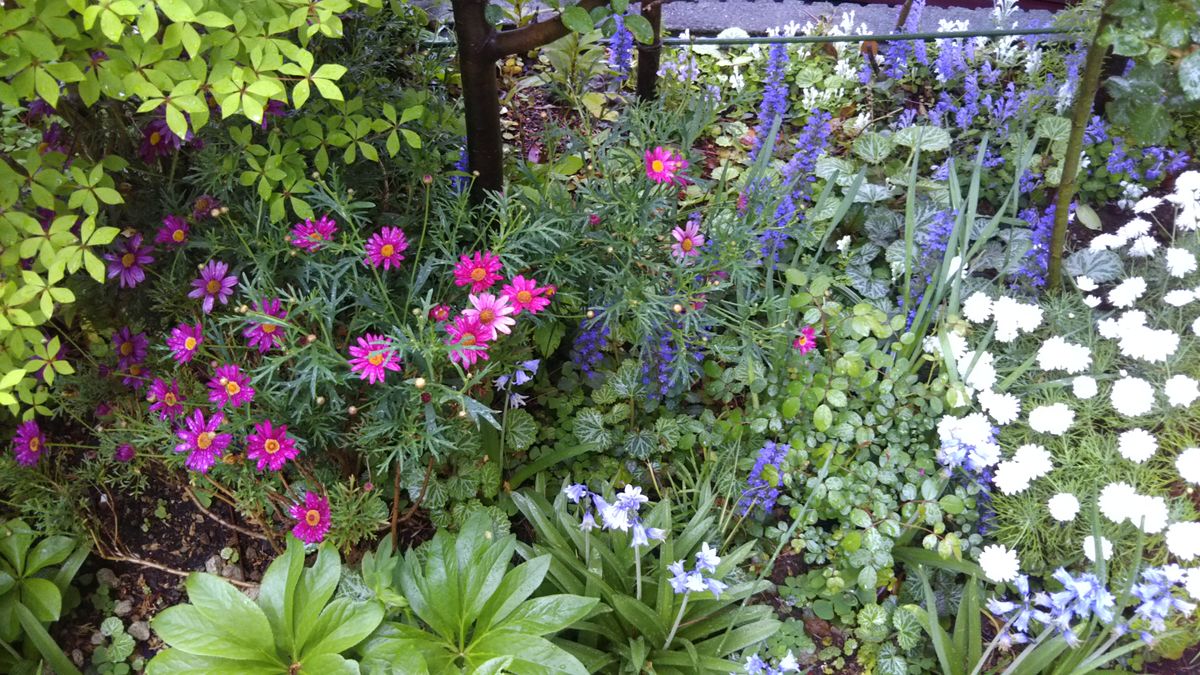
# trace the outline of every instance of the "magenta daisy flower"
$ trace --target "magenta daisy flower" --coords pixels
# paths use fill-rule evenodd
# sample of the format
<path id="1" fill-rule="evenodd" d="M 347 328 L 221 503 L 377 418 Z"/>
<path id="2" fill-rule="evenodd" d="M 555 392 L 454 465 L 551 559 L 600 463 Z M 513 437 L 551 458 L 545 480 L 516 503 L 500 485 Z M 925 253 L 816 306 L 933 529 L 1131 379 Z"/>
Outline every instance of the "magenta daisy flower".
<path id="1" fill-rule="evenodd" d="M 330 526 L 330 513 L 328 500 L 313 492 L 306 492 L 303 504 L 298 503 L 290 506 L 290 516 L 297 521 L 292 531 L 297 538 L 307 543 L 314 544 L 321 542 L 324 538 Z"/>
<path id="2" fill-rule="evenodd" d="M 173 215 L 169 215 L 163 221 L 162 226 L 158 229 L 155 239 L 155 243 L 164 245 L 177 246 L 186 242 L 189 232 L 189 225 L 183 218 Z"/>
<path id="3" fill-rule="evenodd" d="M 167 338 L 167 346 L 171 349 L 173 358 L 180 364 L 189 362 L 194 357 L 199 346 L 203 341 L 203 331 L 201 323 L 194 326 L 186 324 L 180 324 L 171 330 L 171 335 Z"/>
<path id="4" fill-rule="evenodd" d="M 377 268 L 382 266 L 386 270 L 394 267 L 399 268 L 400 264 L 405 258 L 403 253 L 409 245 L 405 235 L 400 228 L 390 227 L 384 227 L 380 232 L 372 235 L 366 243 L 367 263 Z"/>
<path id="5" fill-rule="evenodd" d="M 155 378 L 151 384 L 148 391 L 147 400 L 152 403 L 149 408 L 151 412 L 157 412 L 161 420 L 172 419 L 184 413 L 182 402 L 186 400 L 180 393 L 177 381 L 173 379 L 169 385 L 160 378 Z"/>
<path id="6" fill-rule="evenodd" d="M 221 205 L 214 197 L 205 194 L 198 197 L 193 206 L 192 216 L 194 220 L 201 221 L 215 216 L 214 211 L 217 211 Z"/>
<path id="7" fill-rule="evenodd" d="M 176 434 L 183 441 L 174 448 L 176 453 L 189 453 L 184 465 L 189 469 L 203 473 L 207 472 L 232 441 L 232 434 L 216 432 L 224 420 L 224 415 L 218 411 L 207 421 L 202 410 L 196 409 L 191 416 L 185 418 L 185 427 L 178 429 Z"/>
<path id="8" fill-rule="evenodd" d="M 129 364 L 143 362 L 146 356 L 148 345 L 148 337 L 144 332 L 133 334 L 129 327 L 124 327 L 113 333 L 113 343 L 114 351 L 118 358 L 118 369 L 125 370 Z"/>
<path id="9" fill-rule="evenodd" d="M 698 256 L 700 252 L 699 248 L 705 244 L 705 237 L 699 233 L 699 223 L 693 219 L 683 228 L 677 227 L 673 229 L 671 233 L 675 241 L 671 246 L 672 254 L 682 263 L 690 257 Z"/>
<path id="10" fill-rule="evenodd" d="M 652 181 L 659 184 L 664 183 L 682 185 L 686 184 L 686 179 L 678 173 L 688 167 L 688 162 L 680 155 L 659 146 L 652 151 L 647 149 L 644 158 L 646 175 Z"/>
<path id="11" fill-rule="evenodd" d="M 538 287 L 535 279 L 527 279 L 520 275 L 515 275 L 509 284 L 502 287 L 502 295 L 507 296 L 513 307 L 513 317 L 525 311 L 535 314 L 546 308 L 549 304 L 551 287 Z"/>
<path id="12" fill-rule="evenodd" d="M 284 327 L 276 323 L 265 321 L 256 321 L 244 330 L 243 334 L 248 340 L 250 346 L 255 347 L 262 353 L 266 353 L 276 346 L 283 344 L 284 336 Z M 282 308 L 280 299 L 274 298 L 260 300 L 259 311 L 264 315 L 281 320 L 287 317 L 287 313 Z"/>
<path id="13" fill-rule="evenodd" d="M 136 391 L 142 388 L 146 384 L 146 380 L 150 378 L 150 370 L 140 363 L 129 363 L 123 368 L 119 368 L 123 384 L 130 387 Z"/>
<path id="14" fill-rule="evenodd" d="M 468 368 L 479 360 L 488 360 L 489 356 L 486 350 L 492 334 L 491 330 L 483 326 L 476 320 L 465 315 L 456 316 L 453 322 L 446 325 L 446 330 L 450 337 L 445 344 L 458 346 L 449 352 L 449 357 L 452 362 L 459 363 L 463 368 Z"/>
<path id="15" fill-rule="evenodd" d="M 477 322 L 489 332 L 489 339 L 496 339 L 498 333 L 509 334 L 516 320 L 511 317 L 515 309 L 510 305 L 508 296 L 502 295 L 498 297 L 489 293 L 482 293 L 478 295 L 470 294 L 468 299 L 472 307 L 464 310 L 462 315 Z"/>
<path id="16" fill-rule="evenodd" d="M 298 248 L 311 252 L 317 251 L 326 243 L 333 240 L 337 230 L 336 222 L 327 216 L 323 216 L 316 221 L 309 219 L 294 226 L 291 233 L 291 243 Z"/>
<path id="17" fill-rule="evenodd" d="M 500 259 L 490 251 L 482 252 L 476 252 L 470 257 L 463 254 L 454 269 L 455 285 L 460 286 L 470 285 L 470 292 L 477 293 L 488 289 L 503 277 L 499 274 L 502 267 Z"/>
<path id="18" fill-rule="evenodd" d="M 808 353 L 816 347 L 815 332 L 813 326 L 805 326 L 800 332 L 791 345 L 803 355 Z"/>
<path id="19" fill-rule="evenodd" d="M 236 407 L 248 403 L 254 398 L 255 390 L 249 385 L 249 377 L 240 371 L 239 367 L 234 364 L 226 364 L 216 368 L 214 376 L 208 383 L 209 391 L 209 400 L 221 407 L 228 405 Z"/>
<path id="20" fill-rule="evenodd" d="M 136 453 L 134 446 L 127 443 L 118 447 L 114 450 L 113 459 L 118 462 L 126 463 L 132 460 Z"/>
<path id="21" fill-rule="evenodd" d="M 431 320 L 438 322 L 443 322 L 448 320 L 452 309 L 447 305 L 443 304 L 439 304 L 430 309 L 428 315 Z"/>
<path id="22" fill-rule="evenodd" d="M 154 261 L 152 254 L 152 248 L 148 245 L 143 246 L 143 238 L 141 234 L 135 234 L 130 237 L 121 241 L 113 252 L 104 254 L 104 258 L 108 261 L 107 270 L 107 279 L 118 278 L 119 287 L 132 288 L 146 280 L 145 267 Z"/>
<path id="23" fill-rule="evenodd" d="M 279 471 L 284 467 L 287 461 L 295 458 L 299 453 L 295 439 L 287 435 L 287 425 L 273 426 L 271 421 L 267 420 L 255 425 L 254 432 L 247 436 L 247 457 L 252 460 L 256 460 L 258 470 L 268 469 L 274 471 Z"/>
<path id="24" fill-rule="evenodd" d="M 200 278 L 192 281 L 193 290 L 187 294 L 189 298 L 203 298 L 203 313 L 211 313 L 216 300 L 223 304 L 227 304 L 234 288 L 239 283 L 236 275 L 229 274 L 229 267 L 226 263 L 219 261 L 209 261 L 202 270 Z"/>
<path id="25" fill-rule="evenodd" d="M 45 438 L 35 420 L 29 420 L 19 424 L 13 440 L 13 449 L 17 463 L 26 466 L 32 466 L 36 465 L 45 448 Z"/>
<path id="26" fill-rule="evenodd" d="M 387 371 L 401 371 L 401 361 L 393 346 L 392 340 L 386 336 L 367 333 L 357 339 L 357 346 L 349 347 L 351 371 L 358 374 L 360 379 L 366 380 L 371 384 L 377 384 L 385 379 Z"/>

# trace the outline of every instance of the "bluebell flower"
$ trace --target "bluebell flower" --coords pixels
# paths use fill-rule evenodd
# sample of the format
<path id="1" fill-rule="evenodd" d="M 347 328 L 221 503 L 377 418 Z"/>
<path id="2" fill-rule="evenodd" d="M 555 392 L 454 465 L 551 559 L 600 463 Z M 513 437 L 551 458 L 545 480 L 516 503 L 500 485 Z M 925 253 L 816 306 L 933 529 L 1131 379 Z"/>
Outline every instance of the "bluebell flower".
<path id="1" fill-rule="evenodd" d="M 596 369 L 602 358 L 602 351 L 608 347 L 609 328 L 600 321 L 598 317 L 594 320 L 582 320 L 572 346 L 572 358 L 574 362 L 584 375 L 589 378 L 595 377 Z"/>
<path id="2" fill-rule="evenodd" d="M 609 48 L 608 65 L 618 73 L 618 80 L 623 80 L 627 78 L 632 68 L 632 51 L 634 38 L 631 32 L 625 27 L 625 16 L 621 14 L 614 14 L 613 19 L 616 29 L 609 41 Z"/>
<path id="3" fill-rule="evenodd" d="M 764 139 L 769 133 L 777 118 L 781 118 L 787 113 L 789 88 L 786 79 L 786 74 L 789 58 L 786 44 L 775 43 L 769 46 L 762 100 L 759 111 L 759 121 L 750 155 L 751 162 L 755 159 Z"/>
<path id="4" fill-rule="evenodd" d="M 572 484 L 564 487 L 563 492 L 572 503 L 577 504 L 589 494 L 589 490 L 586 484 Z"/>
<path id="5" fill-rule="evenodd" d="M 469 173 L 469 163 L 466 146 L 464 144 L 461 149 L 459 158 L 453 165 L 453 170 L 465 173 Z M 457 194 L 461 194 L 465 189 L 468 182 L 468 177 L 461 175 L 450 176 L 450 184 L 453 191 Z"/>
<path id="6" fill-rule="evenodd" d="M 782 463 L 790 451 L 790 446 L 786 444 L 778 444 L 772 441 L 766 441 L 759 451 L 754 465 L 747 481 L 748 486 L 743 492 L 739 500 L 739 511 L 744 515 L 754 506 L 762 507 L 763 511 L 769 513 L 774 506 L 780 492 L 777 486 L 773 486 L 763 477 L 763 473 L 767 466 L 773 466 L 778 476 Z"/>
<path id="7" fill-rule="evenodd" d="M 715 549 L 711 548 L 707 542 L 703 542 L 701 550 L 696 552 L 696 568 L 711 573 L 715 573 L 717 567 L 720 563 L 721 559 L 716 553 Z"/>

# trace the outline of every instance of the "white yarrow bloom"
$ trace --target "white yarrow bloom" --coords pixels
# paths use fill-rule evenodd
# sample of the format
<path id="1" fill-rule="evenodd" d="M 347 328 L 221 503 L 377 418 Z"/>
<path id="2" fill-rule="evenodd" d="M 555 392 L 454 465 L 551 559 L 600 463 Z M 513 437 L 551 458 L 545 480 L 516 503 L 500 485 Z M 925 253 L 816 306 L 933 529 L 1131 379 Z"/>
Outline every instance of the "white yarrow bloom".
<path id="1" fill-rule="evenodd" d="M 1098 284 L 1090 277 L 1086 275 L 1081 275 L 1075 278 L 1075 283 L 1079 290 L 1089 292 L 1098 288 Z"/>
<path id="2" fill-rule="evenodd" d="M 1151 236 L 1142 236 L 1135 239 L 1130 246 L 1129 255 L 1133 257 L 1153 257 L 1156 251 L 1159 247 L 1158 241 Z"/>
<path id="3" fill-rule="evenodd" d="M 1169 511 L 1164 498 L 1155 496 L 1138 495 L 1135 513 L 1130 513 L 1130 519 L 1133 524 L 1140 527 L 1145 534 L 1156 534 L 1165 528 L 1169 519 Z"/>
<path id="4" fill-rule="evenodd" d="M 1188 561 L 1194 560 L 1200 553 L 1200 522 L 1180 522 L 1169 525 L 1166 532 L 1166 542 L 1170 553 L 1181 560 Z"/>
<path id="5" fill-rule="evenodd" d="M 1026 444 L 1019 447 L 1014 453 L 1013 460 L 1024 466 L 1033 479 L 1039 478 L 1050 472 L 1053 468 L 1052 456 L 1043 446 L 1035 444 Z"/>
<path id="6" fill-rule="evenodd" d="M 1020 563 L 1016 552 L 1002 545 L 989 545 L 983 549 L 978 561 L 988 579 L 996 583 L 1008 582 L 1016 578 L 1020 572 Z"/>
<path id="7" fill-rule="evenodd" d="M 1164 387 L 1164 392 L 1170 405 L 1178 407 L 1189 407 L 1200 395 L 1200 384 L 1195 380 L 1185 375 L 1177 374 L 1167 380 Z"/>
<path id="8" fill-rule="evenodd" d="M 1003 426 L 1011 423 L 1019 417 L 1020 411 L 1020 400 L 1014 395 L 1010 393 L 997 393 L 990 390 L 981 392 L 978 398 L 980 405 L 995 421 L 999 425 Z"/>
<path id="9" fill-rule="evenodd" d="M 1037 329 L 1042 322 L 1043 314 L 1041 307 L 1036 304 L 1027 304 L 1021 303 L 1007 296 L 1000 298 L 993 303 L 993 312 L 996 323 L 995 338 L 1002 342 L 1011 342 L 1022 332 L 1031 332 Z"/>
<path id="10" fill-rule="evenodd" d="M 1085 296 L 1083 300 L 1084 304 L 1091 308 L 1095 308 L 1101 303 L 1102 299 L 1098 296 L 1088 294 L 1090 295 Z"/>
<path id="11" fill-rule="evenodd" d="M 1200 568 L 1187 570 L 1184 586 L 1191 599 L 1200 601 Z"/>
<path id="12" fill-rule="evenodd" d="M 1121 237 L 1115 234 L 1103 233 L 1093 238 L 1089 243 L 1089 249 L 1093 251 L 1101 251 L 1113 249 L 1121 247 L 1127 242 L 1127 238 Z"/>
<path id="13" fill-rule="evenodd" d="M 1135 203 L 1133 207 L 1133 212 L 1140 214 L 1148 214 L 1154 211 L 1162 202 L 1162 198 L 1150 196 L 1148 197 L 1144 197 Z"/>
<path id="14" fill-rule="evenodd" d="M 1074 494 L 1064 492 L 1055 494 L 1047 503 L 1051 516 L 1057 521 L 1066 523 L 1073 521 L 1076 517 L 1080 509 L 1080 503 Z"/>
<path id="15" fill-rule="evenodd" d="M 1182 307 L 1188 305 L 1196 299 L 1196 294 L 1194 290 L 1176 289 L 1168 292 L 1162 297 L 1165 303 L 1174 307 Z"/>
<path id="16" fill-rule="evenodd" d="M 1107 485 L 1101 490 L 1098 499 L 1098 507 L 1101 514 L 1109 520 L 1119 525 L 1129 518 L 1132 506 L 1134 506 L 1138 496 L 1135 489 L 1126 482 L 1115 482 Z"/>
<path id="17" fill-rule="evenodd" d="M 1088 560 L 1092 562 L 1096 562 L 1096 543 L 1093 535 L 1087 535 L 1083 541 L 1083 551 Z M 1100 539 L 1100 546 L 1102 555 L 1105 561 L 1111 559 L 1113 548 L 1111 541 L 1102 536 Z"/>
<path id="18" fill-rule="evenodd" d="M 1075 414 L 1073 410 L 1063 402 L 1040 406 L 1031 411 L 1029 415 L 1029 426 L 1034 430 L 1040 433 L 1047 433 L 1053 435 L 1061 435 L 1066 432 L 1073 422 Z"/>
<path id="19" fill-rule="evenodd" d="M 1157 441 L 1153 434 L 1143 429 L 1135 428 L 1123 432 L 1119 435 L 1118 452 L 1125 458 L 1134 462 L 1141 463 L 1152 457 L 1157 450 Z"/>
<path id="20" fill-rule="evenodd" d="M 1088 368 L 1091 364 L 1091 353 L 1089 348 L 1069 342 L 1058 336 L 1054 336 L 1043 342 L 1037 353 L 1037 361 L 1040 368 L 1045 371 L 1058 370 L 1063 370 L 1070 374 L 1080 373 Z"/>
<path id="21" fill-rule="evenodd" d="M 1196 317 L 1198 318 L 1193 321 L 1191 328 L 1192 332 L 1200 336 L 1200 317 Z"/>
<path id="22" fill-rule="evenodd" d="M 986 322 L 991 318 L 993 309 L 993 301 L 989 296 L 982 292 L 977 291 L 964 301 L 961 308 L 963 316 L 972 323 L 979 324 Z"/>
<path id="23" fill-rule="evenodd" d="M 1141 359 L 1153 363 L 1164 363 L 1176 350 L 1179 344 L 1179 335 L 1168 329 L 1154 329 L 1141 325 L 1120 329 L 1120 333 L 1118 346 L 1122 354 L 1129 357 Z"/>
<path id="24" fill-rule="evenodd" d="M 1089 399 L 1096 395 L 1098 391 L 1098 386 L 1096 380 L 1092 377 L 1088 375 L 1076 376 L 1072 382 L 1073 393 L 1080 399 Z"/>
<path id="25" fill-rule="evenodd" d="M 1184 249 L 1172 247 L 1167 249 L 1165 258 L 1167 270 L 1171 277 L 1182 278 L 1197 270 L 1197 262 L 1194 254 Z"/>
<path id="26" fill-rule="evenodd" d="M 1180 476 L 1184 481 L 1195 484 L 1200 484 L 1200 448 L 1196 447 L 1190 447 L 1181 452 L 1176 458 L 1175 465 Z"/>
<path id="27" fill-rule="evenodd" d="M 1111 401 L 1114 408 L 1123 415 L 1129 417 L 1135 417 L 1149 413 L 1154 407 L 1154 389 L 1150 383 L 1137 377 L 1125 376 L 1114 382 L 1111 392 Z"/>
<path id="28" fill-rule="evenodd" d="M 1005 460 L 996 467 L 993 477 L 993 483 L 1003 494 L 1008 495 L 1018 494 L 1029 487 L 1032 477 L 1026 467 L 1013 460 Z"/>
<path id="29" fill-rule="evenodd" d="M 1141 277 L 1132 277 L 1124 281 L 1113 289 L 1109 291 L 1108 297 L 1110 302 L 1116 307 L 1121 308 L 1132 306 L 1144 293 L 1146 289 L 1146 281 Z"/>
<path id="30" fill-rule="evenodd" d="M 964 383 L 973 391 L 987 391 L 993 388 L 998 378 L 997 372 L 994 365 L 994 356 L 989 352 L 983 352 L 977 355 L 975 351 L 964 354 L 957 364 L 959 370 L 962 375 Z"/>
<path id="31" fill-rule="evenodd" d="M 1126 241 L 1128 241 L 1148 234 L 1152 226 L 1151 223 L 1143 218 L 1135 217 L 1119 228 L 1116 234 Z"/>

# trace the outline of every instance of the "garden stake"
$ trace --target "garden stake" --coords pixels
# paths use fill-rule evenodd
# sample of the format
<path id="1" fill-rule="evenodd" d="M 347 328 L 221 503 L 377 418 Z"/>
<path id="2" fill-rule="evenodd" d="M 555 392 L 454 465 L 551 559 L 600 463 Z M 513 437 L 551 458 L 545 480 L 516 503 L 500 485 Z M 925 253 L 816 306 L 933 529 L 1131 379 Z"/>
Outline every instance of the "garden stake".
<path id="1" fill-rule="evenodd" d="M 656 99 L 657 80 L 662 48 L 661 27 L 661 0 L 650 0 L 641 4 L 641 14 L 650 24 L 653 30 L 654 41 L 648 45 L 638 42 L 637 47 L 638 54 L 637 69 L 637 94 L 640 101 L 647 102 Z"/>

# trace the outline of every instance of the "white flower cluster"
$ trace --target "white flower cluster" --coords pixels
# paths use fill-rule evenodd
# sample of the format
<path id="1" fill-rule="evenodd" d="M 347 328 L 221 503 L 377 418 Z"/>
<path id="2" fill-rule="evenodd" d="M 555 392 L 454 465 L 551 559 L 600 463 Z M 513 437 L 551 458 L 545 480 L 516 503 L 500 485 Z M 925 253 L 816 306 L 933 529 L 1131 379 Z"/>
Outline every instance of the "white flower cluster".
<path id="1" fill-rule="evenodd" d="M 993 482 L 1006 495 L 1016 494 L 1027 489 L 1032 481 L 1045 475 L 1053 469 L 1052 459 L 1050 453 L 1040 445 L 1032 444 L 1027 444 L 1018 448 L 1011 459 L 1000 462 L 995 472 Z"/>
<path id="2" fill-rule="evenodd" d="M 1097 322 L 1097 329 L 1101 336 L 1110 339 L 1116 340 L 1123 356 L 1139 359 L 1152 363 L 1163 363 L 1177 350 L 1180 340 L 1179 335 L 1168 329 L 1154 329 L 1146 325 L 1147 314 L 1140 310 L 1130 310 L 1123 313 L 1117 318 L 1102 319 Z"/>
<path id="3" fill-rule="evenodd" d="M 1022 303 L 1006 295 L 994 301 L 983 292 L 977 292 L 966 299 L 962 307 L 963 316 L 972 323 L 981 324 L 993 318 L 996 324 L 995 338 L 1001 342 L 1010 342 L 1016 339 L 1020 333 L 1028 333 L 1037 329 L 1043 321 L 1043 310 L 1035 303 Z"/>
<path id="4" fill-rule="evenodd" d="M 1059 336 L 1054 336 L 1042 343 L 1037 354 L 1038 367 L 1045 371 L 1063 370 L 1069 374 L 1075 374 L 1083 372 L 1091 366 L 1092 360 L 1091 351 L 1088 347 L 1071 343 Z"/>
<path id="5" fill-rule="evenodd" d="M 1123 482 L 1115 482 L 1107 485 L 1101 490 L 1098 501 L 1099 510 L 1104 517 L 1118 525 L 1127 521 L 1140 528 L 1147 534 L 1154 534 L 1162 531 L 1167 525 L 1169 517 L 1166 501 L 1162 497 L 1137 494 L 1135 487 Z"/>

